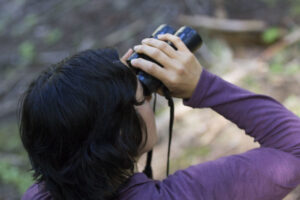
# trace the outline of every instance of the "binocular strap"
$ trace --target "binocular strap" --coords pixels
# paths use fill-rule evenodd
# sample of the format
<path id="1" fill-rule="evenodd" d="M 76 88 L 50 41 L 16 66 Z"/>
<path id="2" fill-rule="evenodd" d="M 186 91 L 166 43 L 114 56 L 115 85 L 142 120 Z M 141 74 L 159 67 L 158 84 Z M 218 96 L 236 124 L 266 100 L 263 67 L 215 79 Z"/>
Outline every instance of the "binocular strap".
<path id="1" fill-rule="evenodd" d="M 163 92 L 165 97 L 168 101 L 168 104 L 170 108 L 170 112 L 169 131 L 169 137 L 168 144 L 167 161 L 166 176 L 170 175 L 169 174 L 169 170 L 170 162 L 169 160 L 171 147 L 172 133 L 174 118 L 174 102 L 170 94 L 169 90 L 165 87 L 163 87 Z M 148 176 L 147 177 L 152 179 L 153 178 L 153 174 L 151 165 L 153 150 L 152 150 L 148 152 L 147 157 L 146 164 L 145 168 L 143 172 L 144 173 Z M 153 105 L 153 112 L 155 112 L 156 104 L 156 92 L 155 95 Z"/>

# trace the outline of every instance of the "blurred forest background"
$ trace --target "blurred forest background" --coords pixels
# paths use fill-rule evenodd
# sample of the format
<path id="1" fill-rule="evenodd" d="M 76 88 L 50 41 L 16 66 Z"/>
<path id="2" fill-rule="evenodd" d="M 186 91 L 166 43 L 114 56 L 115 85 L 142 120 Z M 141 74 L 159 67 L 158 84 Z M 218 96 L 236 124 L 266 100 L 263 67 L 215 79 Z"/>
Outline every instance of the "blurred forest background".
<path id="1" fill-rule="evenodd" d="M 91 48 L 114 47 L 118 49 L 120 56 L 129 48 L 139 43 L 144 38 L 150 36 L 157 26 L 163 23 L 167 23 L 176 28 L 186 24 L 194 28 L 203 36 L 204 44 L 196 54 L 205 68 L 231 82 L 255 92 L 271 95 L 300 116 L 300 60 L 299 56 L 300 48 L 300 0 L 162 0 L 158 1 L 146 0 L 29 0 L 0 0 L 0 162 L 0 200 L 11 200 L 18 199 L 32 183 L 29 161 L 19 139 L 17 115 L 18 101 L 22 93 L 32 79 L 43 69 L 76 52 Z M 233 124 L 209 109 L 193 110 L 182 105 L 182 100 L 176 99 L 174 132 L 171 155 L 171 172 L 175 171 L 197 163 L 215 159 L 219 157 L 243 152 L 259 145 Z M 156 117 L 160 139 L 154 151 L 153 165 L 155 178 L 162 179 L 165 175 L 169 111 L 165 100 L 159 96 L 158 101 L 159 105 Z M 289 195 L 286 200 L 300 199 L 300 187 Z M 142 168 L 143 159 L 140 164 Z"/>

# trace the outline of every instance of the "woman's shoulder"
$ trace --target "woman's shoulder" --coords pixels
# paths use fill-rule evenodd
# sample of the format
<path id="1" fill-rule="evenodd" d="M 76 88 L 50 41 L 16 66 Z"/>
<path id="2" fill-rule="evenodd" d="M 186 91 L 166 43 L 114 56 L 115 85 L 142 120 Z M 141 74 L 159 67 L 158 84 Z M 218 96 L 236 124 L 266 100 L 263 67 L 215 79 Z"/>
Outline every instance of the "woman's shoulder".
<path id="1" fill-rule="evenodd" d="M 134 175 L 129 178 L 127 182 L 118 192 L 120 199 L 123 199 L 128 196 L 132 194 L 132 192 L 136 193 L 137 189 L 142 193 L 153 193 L 153 190 L 149 188 L 147 183 L 154 183 L 154 184 L 159 181 L 157 181 L 150 179 L 143 173 L 135 173 Z M 43 183 L 37 184 L 39 183 L 36 183 L 31 186 L 30 186 L 22 197 L 22 200 L 52 200 L 50 193 L 46 190 Z"/>
<path id="2" fill-rule="evenodd" d="M 44 189 L 44 186 L 41 182 L 40 184 L 36 183 L 27 189 L 27 190 L 24 195 L 23 195 L 21 200 L 50 200 L 52 199 L 49 192 Z"/>

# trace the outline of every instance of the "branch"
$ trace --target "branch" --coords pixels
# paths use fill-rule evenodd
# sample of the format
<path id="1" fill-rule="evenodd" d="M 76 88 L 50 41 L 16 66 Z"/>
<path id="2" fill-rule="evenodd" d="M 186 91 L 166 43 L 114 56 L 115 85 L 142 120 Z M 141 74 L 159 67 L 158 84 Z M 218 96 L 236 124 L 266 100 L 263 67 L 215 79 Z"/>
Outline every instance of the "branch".
<path id="1" fill-rule="evenodd" d="M 220 31 L 227 32 L 260 32 L 264 31 L 266 27 L 266 23 L 264 21 L 256 20 L 239 20 L 216 18 L 209 17 L 200 15 L 192 16 L 185 15 L 181 15 L 180 17 L 179 15 L 179 21 L 180 23 L 189 25 L 197 28 L 201 28 Z"/>
<path id="2" fill-rule="evenodd" d="M 283 49 L 289 46 L 294 44 L 299 41 L 300 41 L 300 27 L 298 28 L 297 28 L 289 34 L 284 37 L 283 39 L 267 48 L 268 49 L 264 50 L 259 59 L 261 61 L 266 61 L 270 60 L 273 56 Z"/>
<path id="3" fill-rule="evenodd" d="M 105 46 L 113 46 L 125 40 L 126 40 L 141 30 L 145 27 L 145 22 L 142 20 L 138 20 L 128 25 L 110 34 L 104 38 L 103 37 L 104 45 Z"/>

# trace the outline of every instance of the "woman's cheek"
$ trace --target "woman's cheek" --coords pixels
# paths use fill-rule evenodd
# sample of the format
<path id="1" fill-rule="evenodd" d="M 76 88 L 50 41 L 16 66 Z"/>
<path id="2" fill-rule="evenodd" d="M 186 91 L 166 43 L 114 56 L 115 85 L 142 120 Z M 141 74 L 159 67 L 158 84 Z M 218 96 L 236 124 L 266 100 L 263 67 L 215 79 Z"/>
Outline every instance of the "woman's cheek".
<path id="1" fill-rule="evenodd" d="M 147 130 L 147 142 L 145 147 L 144 152 L 151 150 L 156 143 L 157 141 L 157 132 L 156 127 L 154 114 L 149 102 L 150 101 L 145 101 L 144 105 L 136 106 L 136 109 L 139 113 L 143 119 L 145 123 Z"/>
<path id="2" fill-rule="evenodd" d="M 149 102 L 147 102 L 145 106 L 146 106 L 146 112 L 145 110 L 146 117 L 145 115 L 146 120 L 145 120 L 146 122 L 148 137 L 147 145 L 148 147 L 147 151 L 151 150 L 156 143 L 157 141 L 157 131 L 156 127 L 155 118 L 154 114 Z"/>

